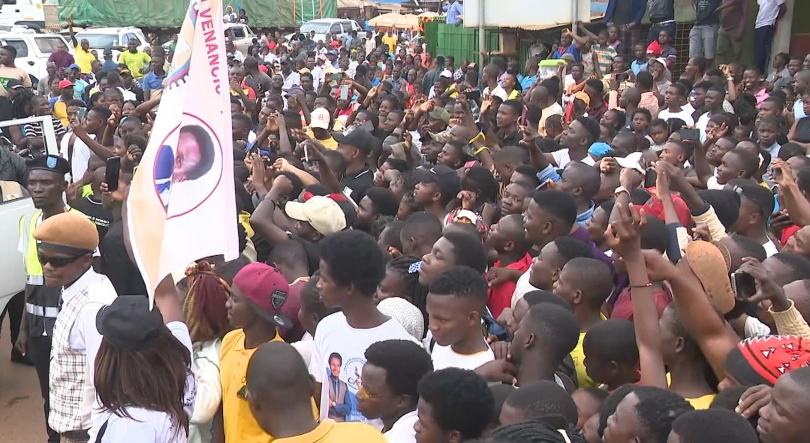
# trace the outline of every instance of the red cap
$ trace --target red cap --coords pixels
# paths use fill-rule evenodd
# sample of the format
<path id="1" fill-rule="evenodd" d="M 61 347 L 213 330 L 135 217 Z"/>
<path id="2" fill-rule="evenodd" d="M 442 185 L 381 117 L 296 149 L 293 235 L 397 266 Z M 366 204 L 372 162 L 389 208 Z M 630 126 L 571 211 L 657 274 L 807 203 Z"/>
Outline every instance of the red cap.
<path id="1" fill-rule="evenodd" d="M 259 262 L 255 262 L 246 266 L 239 271 L 233 279 L 233 283 L 243 295 L 256 304 L 262 310 L 257 312 L 263 318 L 279 327 L 288 328 L 292 326 L 292 322 L 284 313 L 283 307 L 288 298 L 289 286 L 286 279 L 275 267 Z"/>
<path id="2" fill-rule="evenodd" d="M 63 88 L 70 87 L 74 86 L 74 83 L 69 80 L 65 80 L 60 80 L 58 84 L 59 89 Z"/>

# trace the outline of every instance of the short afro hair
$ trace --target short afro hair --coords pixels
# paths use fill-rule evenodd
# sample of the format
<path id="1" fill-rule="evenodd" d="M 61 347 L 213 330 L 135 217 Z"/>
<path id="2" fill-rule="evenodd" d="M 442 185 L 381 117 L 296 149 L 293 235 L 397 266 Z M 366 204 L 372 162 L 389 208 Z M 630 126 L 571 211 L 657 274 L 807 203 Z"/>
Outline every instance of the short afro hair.
<path id="1" fill-rule="evenodd" d="M 629 384 L 625 384 L 608 395 L 604 400 L 600 409 L 599 416 L 599 422 L 598 433 L 600 437 L 602 437 L 607 426 L 608 418 L 615 413 L 619 404 L 625 397 L 636 389 L 637 385 Z"/>
<path id="2" fill-rule="evenodd" d="M 637 346 L 634 327 L 633 323 L 627 320 L 621 319 L 610 319 L 599 323 L 592 327 L 586 334 L 583 341 L 583 349 L 587 349 L 589 354 L 593 355 L 600 360 L 604 362 L 617 362 L 629 365 L 638 364 L 639 358 L 639 352 Z"/>
<path id="3" fill-rule="evenodd" d="M 680 437 L 680 441 L 684 443 L 721 443 L 725 442 L 742 443 L 759 443 L 758 434 L 741 415 L 730 410 L 720 409 L 708 409 L 706 410 L 689 411 L 682 414 L 671 423 L 672 431 Z"/>
<path id="4" fill-rule="evenodd" d="M 579 340 L 579 326 L 572 312 L 559 306 L 546 303 L 542 303 L 531 307 L 524 320 L 528 320 L 532 333 L 541 336 L 541 342 L 547 345 L 547 350 L 561 362 L 576 347 Z"/>
<path id="5" fill-rule="evenodd" d="M 553 242 L 558 250 L 558 254 L 562 257 L 563 261 L 560 265 L 560 269 L 568 262 L 576 258 L 595 258 L 589 244 L 575 238 L 566 236 L 556 238 Z"/>
<path id="6" fill-rule="evenodd" d="M 420 380 L 427 374 L 433 371 L 433 365 L 430 357 L 421 346 L 411 341 L 405 340 L 386 340 L 374 343 L 367 348 L 365 352 L 366 363 L 384 369 L 386 373 L 386 383 L 394 395 L 399 396 L 404 395 L 410 397 L 412 406 L 416 406 L 419 397 L 417 387 Z"/>
<path id="7" fill-rule="evenodd" d="M 641 229 L 640 241 L 642 249 L 653 249 L 658 251 L 662 254 L 666 252 L 667 246 L 667 232 L 665 222 L 658 218 L 651 216 L 647 217 L 647 222 Z"/>
<path id="8" fill-rule="evenodd" d="M 466 266 L 473 269 L 481 274 L 485 273 L 488 266 L 486 250 L 480 239 L 469 234 L 458 232 L 447 232 L 442 236 L 453 245 L 455 260 L 455 265 Z"/>
<path id="9" fill-rule="evenodd" d="M 535 193 L 533 198 L 534 203 L 538 205 L 540 209 L 567 225 L 571 227 L 576 220 L 578 213 L 575 200 L 567 193 L 563 191 L 553 190 L 545 190 Z"/>
<path id="10" fill-rule="evenodd" d="M 673 421 L 681 415 L 694 409 L 683 397 L 670 390 L 649 386 L 639 386 L 632 392 L 637 396 L 639 401 L 634 408 L 644 435 L 639 436 L 641 441 L 665 443 L 671 430 Z"/>
<path id="11" fill-rule="evenodd" d="M 420 399 L 432 407 L 433 419 L 442 431 L 458 431 L 464 440 L 479 438 L 492 419 L 494 406 L 494 398 L 485 380 L 472 371 L 456 368 L 447 368 L 426 374 L 418 384 L 418 392 Z"/>
<path id="12" fill-rule="evenodd" d="M 352 286 L 359 292 L 369 297 L 373 296 L 379 284 L 385 276 L 385 262 L 382 250 L 377 244 L 372 237 L 365 233 L 354 230 L 347 230 L 328 236 L 319 242 L 320 250 L 320 258 L 329 268 L 329 274 L 338 286 L 346 287 Z"/>
<path id="13" fill-rule="evenodd" d="M 530 419 L 557 416 L 563 418 L 567 424 L 565 428 L 574 427 L 577 423 L 578 417 L 577 406 L 570 394 L 564 389 L 552 381 L 545 380 L 528 383 L 522 386 L 511 394 L 506 400 L 506 404 L 525 412 L 525 417 Z"/>
<path id="14" fill-rule="evenodd" d="M 782 283 L 784 284 L 803 279 L 810 275 L 810 260 L 800 255 L 782 251 L 768 258 L 774 258 L 789 268 L 790 271 L 788 275 L 789 281 Z"/>
<path id="15" fill-rule="evenodd" d="M 572 309 L 569 303 L 561 297 L 552 292 L 544 290 L 533 290 L 535 291 L 530 291 L 523 295 L 523 299 L 526 301 L 530 308 L 535 305 L 543 303 L 547 303 L 555 305 L 571 311 Z"/>
<path id="16" fill-rule="evenodd" d="M 399 201 L 393 193 L 389 189 L 375 186 L 368 189 L 365 193 L 365 197 L 368 197 L 373 206 L 375 214 L 391 216 L 396 216 L 399 206 Z"/>
<path id="17" fill-rule="evenodd" d="M 486 305 L 488 293 L 488 285 L 481 273 L 467 266 L 452 266 L 437 276 L 433 282 L 429 285 L 429 293 L 442 296 L 450 296 L 470 299 L 480 303 L 482 308 Z"/>

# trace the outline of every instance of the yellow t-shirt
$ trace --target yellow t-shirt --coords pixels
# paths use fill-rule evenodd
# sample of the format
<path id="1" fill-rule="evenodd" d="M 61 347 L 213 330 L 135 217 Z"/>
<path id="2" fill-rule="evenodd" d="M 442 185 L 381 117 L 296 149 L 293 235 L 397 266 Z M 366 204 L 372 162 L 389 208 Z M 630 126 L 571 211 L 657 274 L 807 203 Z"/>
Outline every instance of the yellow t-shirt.
<path id="1" fill-rule="evenodd" d="M 352 442 L 375 443 L 383 443 L 387 442 L 386 438 L 376 429 L 368 425 L 361 423 L 336 423 L 332 421 L 324 421 L 318 425 L 315 429 L 305 434 L 293 437 L 274 440 L 274 443 L 341 443 Z"/>
<path id="2" fill-rule="evenodd" d="M 694 409 L 699 410 L 703 410 L 708 409 L 716 396 L 717 395 L 713 393 L 709 394 L 696 398 L 686 398 L 687 402 L 688 402 L 692 405 Z"/>
<path id="3" fill-rule="evenodd" d="M 91 66 L 93 61 L 97 59 L 95 57 L 90 51 L 86 51 L 80 46 L 82 45 L 77 45 L 74 49 L 74 60 L 76 64 L 78 64 L 83 74 L 91 73 Z"/>
<path id="4" fill-rule="evenodd" d="M 337 149 L 338 144 L 336 140 L 332 137 L 325 140 L 318 140 L 322 145 L 328 149 L 333 150 Z M 315 138 L 314 134 L 311 128 L 307 127 L 304 132 L 311 138 Z"/>
<path id="5" fill-rule="evenodd" d="M 62 124 L 65 128 L 69 128 L 69 122 L 67 114 L 67 104 L 59 97 L 54 103 L 52 109 L 54 116 L 59 119 Z"/>
<path id="6" fill-rule="evenodd" d="M 145 74 L 140 71 L 145 66 L 147 66 L 151 61 L 151 57 L 147 54 L 139 50 L 135 54 L 128 51 L 123 52 L 119 55 L 118 64 L 125 64 L 135 79 L 139 79 L 143 78 Z"/>
<path id="7" fill-rule="evenodd" d="M 599 387 L 588 375 L 584 363 L 585 358 L 583 348 L 583 341 L 586 334 L 585 332 L 580 332 L 577 345 L 570 354 L 574 363 L 576 371 L 578 384 L 579 388 L 588 387 Z"/>
<path id="8" fill-rule="evenodd" d="M 222 397 L 223 419 L 225 439 L 227 442 L 256 443 L 268 443 L 274 440 L 272 436 L 265 433 L 258 425 L 250 410 L 248 402 L 245 398 L 246 392 L 246 373 L 249 360 L 257 348 L 251 349 L 245 349 L 244 345 L 245 335 L 242 329 L 237 329 L 227 334 L 223 339 L 220 354 L 220 372 L 222 388 Z M 313 415 L 317 420 L 319 414 L 315 403 L 312 399 Z M 278 333 L 272 341 L 284 342 Z"/>
<path id="9" fill-rule="evenodd" d="M 389 48 L 389 53 L 394 53 L 397 42 L 397 38 L 396 37 L 392 35 L 390 36 L 386 34 L 382 38 L 382 43 L 388 46 Z"/>
<path id="10" fill-rule="evenodd" d="M 717 394 L 712 393 L 700 397 L 694 398 L 685 398 L 687 402 L 688 402 L 692 405 L 694 409 L 699 410 L 709 409 L 710 406 Z M 667 385 L 670 386 L 671 384 L 671 374 L 667 371 L 666 376 Z"/>

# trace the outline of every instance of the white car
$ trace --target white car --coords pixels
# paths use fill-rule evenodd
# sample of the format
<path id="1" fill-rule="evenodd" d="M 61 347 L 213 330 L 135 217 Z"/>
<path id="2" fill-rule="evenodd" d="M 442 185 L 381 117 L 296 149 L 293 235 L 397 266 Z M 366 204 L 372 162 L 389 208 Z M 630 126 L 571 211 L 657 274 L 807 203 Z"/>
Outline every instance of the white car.
<path id="1" fill-rule="evenodd" d="M 235 48 L 241 52 L 245 56 L 251 55 L 249 49 L 253 44 L 253 40 L 258 38 L 248 25 L 237 23 L 225 23 L 224 26 L 225 32 L 228 40 L 234 44 Z"/>
<path id="2" fill-rule="evenodd" d="M 51 54 L 57 51 L 57 47 L 59 43 L 63 43 L 68 49 L 70 53 L 73 53 L 72 46 L 65 38 L 58 34 L 37 34 L 29 30 L 25 32 L 0 32 L 0 45 L 6 45 L 14 47 L 17 51 L 17 56 L 15 62 L 17 67 L 22 69 L 39 79 L 47 77 L 46 63 Z"/>
<path id="3" fill-rule="evenodd" d="M 326 41 L 326 34 L 328 33 L 333 36 L 337 36 L 342 39 L 345 35 L 350 34 L 353 30 L 358 32 L 358 36 L 363 36 L 365 31 L 354 20 L 331 18 L 326 18 L 322 19 L 314 19 L 307 22 L 300 27 L 300 33 L 305 35 L 310 35 L 311 31 L 315 31 L 314 41 L 323 40 L 325 44 L 329 42 Z M 284 36 L 289 40 L 297 34 L 294 33 Z"/>
<path id="4" fill-rule="evenodd" d="M 35 209 L 30 197 L 26 197 L 0 203 L 0 254 L 3 258 L 3 264 L 0 268 L 0 312 L 2 312 L 13 296 L 25 290 L 26 276 L 23 257 L 17 250 L 20 238 L 19 225 L 21 217 L 33 213 Z"/>
<path id="5" fill-rule="evenodd" d="M 130 40 L 135 40 L 139 50 L 144 50 L 149 44 L 148 40 L 140 29 L 135 27 L 110 27 L 106 28 L 94 27 L 90 27 L 76 33 L 75 37 L 78 44 L 84 39 L 88 39 L 90 50 L 97 50 L 100 61 L 103 57 L 103 49 L 113 49 L 113 60 L 117 62 L 120 52 L 115 47 L 126 47 Z"/>

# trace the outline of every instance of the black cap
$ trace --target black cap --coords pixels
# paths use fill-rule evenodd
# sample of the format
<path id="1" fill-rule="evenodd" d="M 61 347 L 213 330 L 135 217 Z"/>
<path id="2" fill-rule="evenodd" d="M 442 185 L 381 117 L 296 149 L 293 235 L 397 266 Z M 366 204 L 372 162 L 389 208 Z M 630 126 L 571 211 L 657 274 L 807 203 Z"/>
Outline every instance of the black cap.
<path id="1" fill-rule="evenodd" d="M 333 134 L 333 138 L 340 144 L 345 144 L 353 146 L 362 152 L 367 155 L 372 152 L 374 144 L 374 137 L 367 131 L 358 128 L 352 131 L 347 135 L 337 133 Z"/>
<path id="2" fill-rule="evenodd" d="M 46 155 L 26 160 L 26 164 L 29 170 L 47 170 L 64 175 L 70 173 L 70 166 L 67 160 L 61 157 L 54 155 Z"/>
<path id="3" fill-rule="evenodd" d="M 19 80 L 15 79 L 10 79 L 7 83 L 6 88 L 7 90 L 11 90 L 17 88 L 24 88 L 24 86 Z"/>
<path id="4" fill-rule="evenodd" d="M 163 317 L 157 307 L 150 310 L 148 298 L 143 295 L 118 296 L 109 306 L 102 307 L 96 315 L 96 326 L 98 331 L 109 344 L 119 350 L 131 352 L 145 350 L 156 344 L 164 327 Z"/>
<path id="5" fill-rule="evenodd" d="M 436 183 L 439 187 L 443 197 L 449 200 L 455 198 L 462 189 L 461 180 L 457 172 L 451 168 L 444 165 L 437 165 L 429 169 L 418 169 L 414 171 L 414 176 L 418 182 L 431 183 Z"/>
<path id="6" fill-rule="evenodd" d="M 752 181 L 749 183 L 740 183 L 733 188 L 737 193 L 749 200 L 758 206 L 764 217 L 770 217 L 775 208 L 775 200 L 772 191 Z"/>

